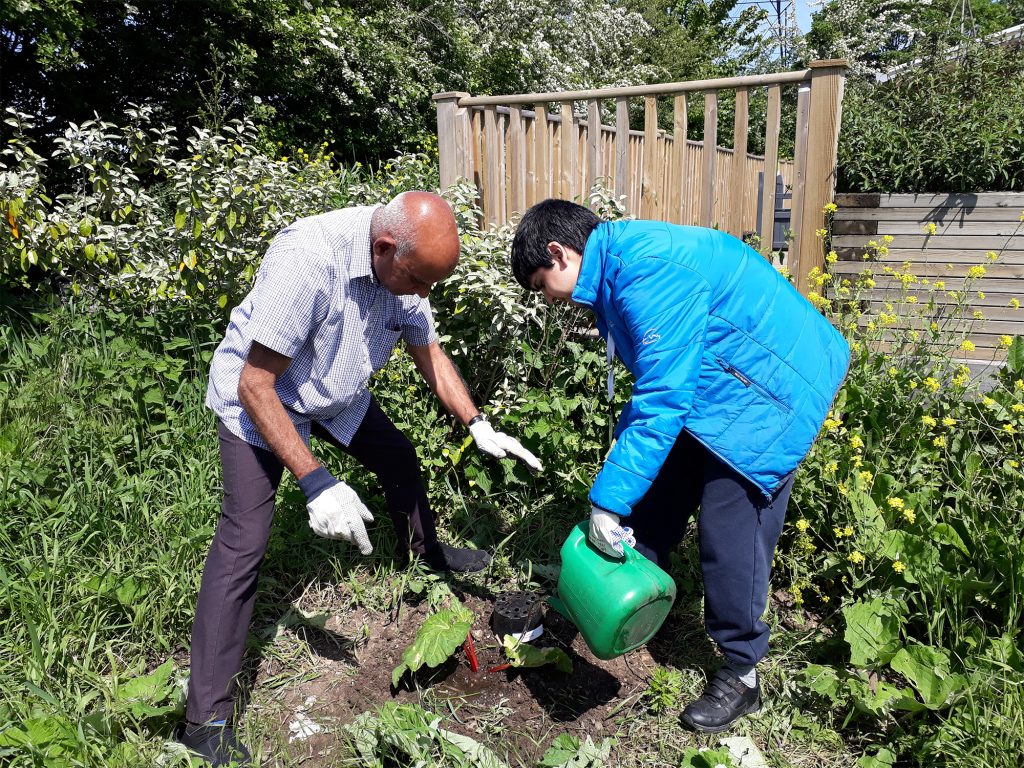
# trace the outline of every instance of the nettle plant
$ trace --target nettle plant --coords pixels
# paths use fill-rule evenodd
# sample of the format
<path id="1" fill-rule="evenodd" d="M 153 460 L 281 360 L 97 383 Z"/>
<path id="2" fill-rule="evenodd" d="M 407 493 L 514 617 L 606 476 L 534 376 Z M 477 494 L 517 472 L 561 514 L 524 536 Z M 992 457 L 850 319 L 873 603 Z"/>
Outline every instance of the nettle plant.
<path id="1" fill-rule="evenodd" d="M 15 136 L 0 154 L 0 213 L 6 221 L 6 235 L 0 243 L 0 283 L 30 286 L 46 279 L 56 284 L 69 284 L 74 291 L 95 290 L 114 298 L 143 304 L 173 302 L 227 307 L 247 292 L 260 258 L 274 235 L 296 219 L 346 205 L 375 203 L 407 189 L 435 186 L 437 171 L 425 155 L 400 156 L 375 171 L 357 164 L 351 169 L 339 167 L 323 146 L 280 156 L 261 145 L 255 124 L 248 119 L 227 124 L 218 133 L 199 128 L 183 142 L 171 128 L 154 124 L 150 108 L 129 109 L 124 126 L 94 119 L 66 129 L 50 159 L 37 154 L 26 135 L 33 118 L 8 110 L 7 122 Z M 59 183 L 59 194 L 48 188 Z"/>

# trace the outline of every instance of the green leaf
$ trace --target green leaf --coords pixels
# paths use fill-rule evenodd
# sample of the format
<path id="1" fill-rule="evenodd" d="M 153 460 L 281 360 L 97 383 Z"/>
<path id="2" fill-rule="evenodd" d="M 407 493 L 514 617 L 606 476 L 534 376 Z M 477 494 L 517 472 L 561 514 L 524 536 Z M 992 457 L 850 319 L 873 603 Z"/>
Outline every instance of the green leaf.
<path id="1" fill-rule="evenodd" d="M 1015 375 L 1020 375 L 1024 370 L 1024 337 L 1018 335 L 1014 337 L 1008 350 L 1007 357 L 1007 368 Z"/>
<path id="2" fill-rule="evenodd" d="M 91 243 L 87 243 L 83 248 L 83 252 L 86 258 L 91 261 L 95 259 L 96 253 L 96 249 L 95 245 Z"/>
<path id="3" fill-rule="evenodd" d="M 953 546 L 963 554 L 969 556 L 970 552 L 959 533 L 950 525 L 946 523 L 939 523 L 933 527 L 932 532 L 933 538 L 937 541 Z"/>
<path id="4" fill-rule="evenodd" d="M 856 602 L 844 608 L 843 613 L 846 621 L 845 638 L 851 649 L 851 665 L 867 667 L 874 666 L 890 661 L 899 648 L 899 635 L 904 619 L 902 608 L 892 599 L 876 598 L 869 601 Z"/>
<path id="5" fill-rule="evenodd" d="M 858 768 L 890 768 L 896 764 L 896 755 L 888 749 L 880 747 L 874 755 L 863 755 L 857 762 Z"/>
<path id="6" fill-rule="evenodd" d="M 892 669 L 908 679 L 929 709 L 935 710 L 944 707 L 951 696 L 966 687 L 967 679 L 962 675 L 950 673 L 950 657 L 947 651 L 933 647 L 915 644 L 900 650 L 889 663 Z"/>
<path id="7" fill-rule="evenodd" d="M 810 664 L 801 672 L 800 681 L 808 688 L 818 694 L 826 697 L 834 703 L 840 700 L 840 692 L 843 688 L 844 683 L 840 679 L 836 670 L 832 667 Z"/>
<path id="8" fill-rule="evenodd" d="M 183 229 L 186 223 L 186 214 L 184 210 L 180 210 L 176 212 L 174 220 L 174 225 L 176 230 L 180 230 Z"/>
<path id="9" fill-rule="evenodd" d="M 233 209 L 228 212 L 226 219 L 227 226 L 229 230 L 233 229 L 237 221 L 237 217 L 236 213 Z"/>
<path id="10" fill-rule="evenodd" d="M 428 617 L 419 628 L 413 641 L 402 655 L 402 664 L 395 668 L 392 678 L 395 685 L 406 669 L 413 672 L 425 665 L 432 668 L 441 665 L 465 642 L 473 621 L 473 614 L 453 598 L 452 607 L 437 612 Z"/>
<path id="11" fill-rule="evenodd" d="M 733 768 L 735 764 L 729 751 L 725 746 L 717 749 L 687 747 L 683 754 L 679 764 L 681 768 L 718 768 L 722 766 L 726 768 Z"/>
<path id="12" fill-rule="evenodd" d="M 552 664 L 559 671 L 569 674 L 573 672 L 573 666 L 569 657 L 562 649 L 554 647 L 541 649 L 515 639 L 509 635 L 504 635 L 503 644 L 505 652 L 510 664 L 514 667 L 533 668 Z"/>
<path id="13" fill-rule="evenodd" d="M 610 756 L 612 742 L 608 739 L 603 739 L 600 743 L 595 745 L 590 736 L 586 736 L 584 741 L 570 734 L 559 734 L 542 757 L 539 765 L 548 768 L 600 768 Z"/>

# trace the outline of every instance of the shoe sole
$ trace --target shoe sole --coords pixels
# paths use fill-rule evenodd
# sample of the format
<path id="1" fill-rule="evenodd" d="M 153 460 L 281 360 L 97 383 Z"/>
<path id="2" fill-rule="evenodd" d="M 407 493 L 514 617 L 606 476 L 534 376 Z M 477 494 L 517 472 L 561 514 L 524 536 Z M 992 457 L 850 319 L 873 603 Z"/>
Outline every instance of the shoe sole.
<path id="1" fill-rule="evenodd" d="M 742 712 L 737 715 L 734 719 L 720 726 L 702 726 L 694 722 L 684 715 L 680 716 L 681 721 L 691 729 L 696 732 L 711 734 L 721 733 L 729 729 L 736 724 L 740 718 L 757 712 L 761 709 L 763 704 L 761 698 L 759 697 L 752 705 Z"/>

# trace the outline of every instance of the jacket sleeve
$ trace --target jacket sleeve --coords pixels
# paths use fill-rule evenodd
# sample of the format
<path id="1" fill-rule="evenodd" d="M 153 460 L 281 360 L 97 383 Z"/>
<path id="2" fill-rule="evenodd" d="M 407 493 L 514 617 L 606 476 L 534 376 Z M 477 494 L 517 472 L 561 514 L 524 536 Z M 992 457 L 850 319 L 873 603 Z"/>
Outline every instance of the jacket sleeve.
<path id="1" fill-rule="evenodd" d="M 622 516 L 628 516 L 650 487 L 682 430 L 693 402 L 698 382 L 710 307 L 710 290 L 705 280 L 685 266 L 655 258 L 646 258 L 628 266 L 620 274 L 613 300 L 634 347 L 634 387 L 624 418 L 625 424 L 590 492 L 591 504 Z"/>

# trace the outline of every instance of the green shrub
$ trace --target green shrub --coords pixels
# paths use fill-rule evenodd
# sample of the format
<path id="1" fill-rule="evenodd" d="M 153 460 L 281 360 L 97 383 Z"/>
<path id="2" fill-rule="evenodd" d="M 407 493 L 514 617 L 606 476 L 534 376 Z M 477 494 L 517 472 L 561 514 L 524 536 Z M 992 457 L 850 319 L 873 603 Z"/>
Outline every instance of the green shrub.
<path id="1" fill-rule="evenodd" d="M 995 47 L 966 42 L 960 54 L 953 60 L 934 54 L 886 83 L 852 79 L 847 85 L 839 147 L 838 187 L 841 191 L 899 193 L 1004 191 L 1024 189 L 1024 51 L 1021 46 Z"/>

